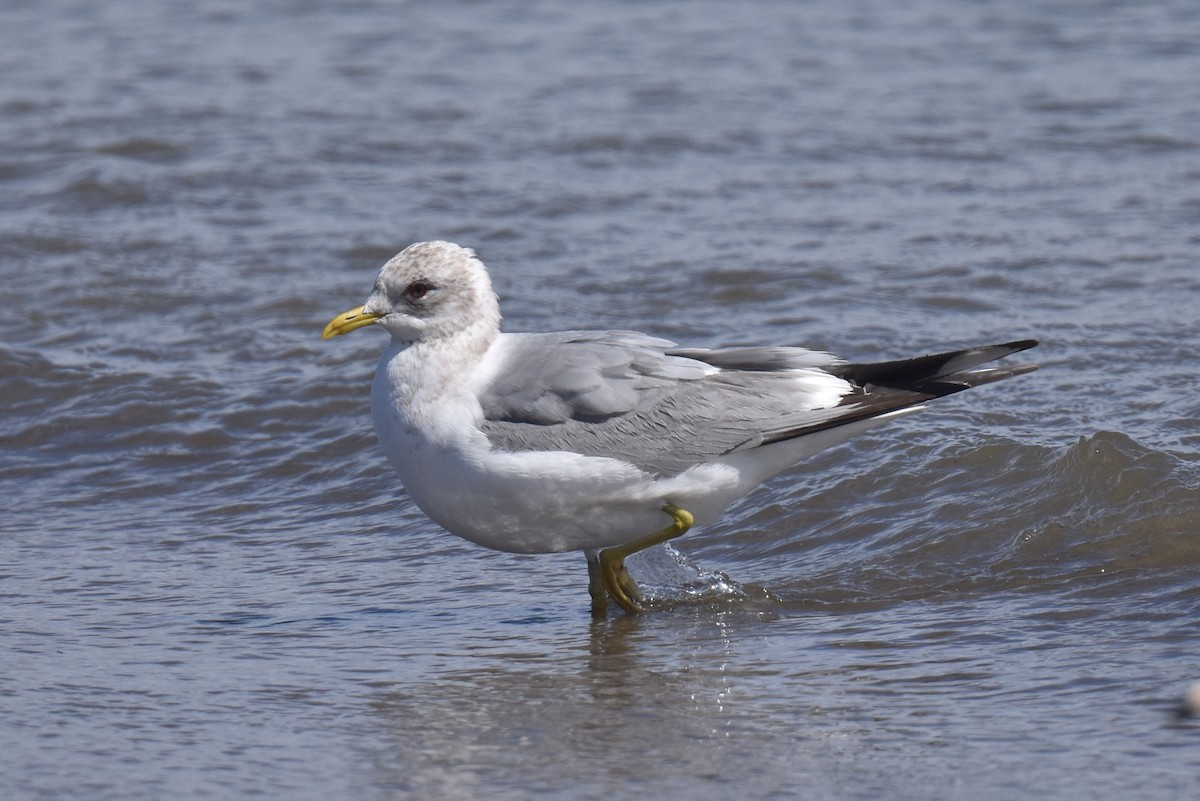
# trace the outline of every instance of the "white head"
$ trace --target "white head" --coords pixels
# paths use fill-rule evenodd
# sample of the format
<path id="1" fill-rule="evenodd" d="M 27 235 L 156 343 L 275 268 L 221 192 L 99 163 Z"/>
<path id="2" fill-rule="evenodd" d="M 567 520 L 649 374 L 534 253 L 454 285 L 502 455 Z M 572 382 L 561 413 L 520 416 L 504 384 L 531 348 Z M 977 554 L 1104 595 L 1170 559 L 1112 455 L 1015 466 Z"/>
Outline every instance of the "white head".
<path id="1" fill-rule="evenodd" d="M 363 306 L 339 315 L 326 326 L 323 338 L 336 336 L 372 323 L 382 325 L 398 343 L 411 344 L 448 338 L 470 330 L 491 341 L 499 331 L 500 317 L 498 302 L 485 268 L 471 250 L 445 241 L 429 241 L 411 245 L 392 258 L 381 268 L 372 292 Z"/>

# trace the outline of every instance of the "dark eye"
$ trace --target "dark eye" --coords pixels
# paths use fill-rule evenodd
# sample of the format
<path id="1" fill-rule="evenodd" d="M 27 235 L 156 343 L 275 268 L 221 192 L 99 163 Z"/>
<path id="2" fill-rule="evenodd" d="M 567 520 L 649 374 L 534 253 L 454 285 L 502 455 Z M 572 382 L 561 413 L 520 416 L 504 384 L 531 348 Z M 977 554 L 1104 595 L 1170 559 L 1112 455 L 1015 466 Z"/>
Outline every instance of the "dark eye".
<path id="1" fill-rule="evenodd" d="M 432 288 L 429 284 L 423 281 L 415 281 L 407 286 L 404 291 L 404 295 L 407 299 L 414 300 L 419 300 L 425 297 Z"/>

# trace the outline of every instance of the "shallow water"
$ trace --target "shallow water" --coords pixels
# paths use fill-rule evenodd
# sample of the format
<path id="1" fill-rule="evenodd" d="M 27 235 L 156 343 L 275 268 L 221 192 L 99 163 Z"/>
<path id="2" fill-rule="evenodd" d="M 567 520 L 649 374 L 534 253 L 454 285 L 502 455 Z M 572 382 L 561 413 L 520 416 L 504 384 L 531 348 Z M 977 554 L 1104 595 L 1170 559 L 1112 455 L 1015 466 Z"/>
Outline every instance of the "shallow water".
<path id="1" fill-rule="evenodd" d="M 520 4 L 111 3 L 0 5 L 0 258 L 7 312 L 0 316 L 0 597 L 0 798 L 399 798 L 1188 798 L 1200 788 L 1197 724 L 1174 718 L 1174 704 L 1200 673 L 1200 385 L 1196 344 L 1200 288 L 1200 11 L 1193 4 L 711 3 Z M 1034 335 L 1042 371 L 945 400 L 775 480 L 678 545 L 687 560 L 729 583 L 691 597 L 662 565 L 640 565 L 664 598 L 644 617 L 590 622 L 581 556 L 522 557 L 486 552 L 443 534 L 406 503 L 373 439 L 366 392 L 381 338 L 375 331 L 320 343 L 324 322 L 365 297 L 379 263 L 407 243 L 437 236 L 476 248 L 493 273 L 510 330 L 630 327 L 698 346 L 798 342 L 862 361 Z"/>

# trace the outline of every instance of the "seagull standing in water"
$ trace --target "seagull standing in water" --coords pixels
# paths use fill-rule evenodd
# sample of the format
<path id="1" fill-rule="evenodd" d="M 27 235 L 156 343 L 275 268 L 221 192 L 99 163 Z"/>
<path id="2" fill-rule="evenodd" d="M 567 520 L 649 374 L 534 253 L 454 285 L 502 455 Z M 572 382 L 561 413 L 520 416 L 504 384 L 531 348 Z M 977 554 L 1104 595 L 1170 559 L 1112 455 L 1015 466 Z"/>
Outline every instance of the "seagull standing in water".
<path id="1" fill-rule="evenodd" d="M 605 616 L 610 598 L 629 615 L 642 611 L 643 596 L 623 565 L 627 556 L 684 534 L 692 525 L 710 522 L 754 487 L 805 458 L 882 423 L 921 409 L 928 400 L 1037 369 L 1031 364 L 977 369 L 980 365 L 1037 345 L 1029 340 L 869 365 L 848 363 L 827 354 L 793 347 L 682 348 L 670 341 L 631 331 L 575 331 L 544 333 L 501 333 L 499 304 L 485 267 L 470 249 L 435 240 L 409 246 L 383 265 L 366 303 L 334 318 L 323 331 L 327 339 L 374 323 L 392 336 L 379 362 L 371 389 L 371 411 L 380 443 L 414 503 L 445 530 L 487 548 L 523 554 L 582 550 L 587 558 L 592 614 Z"/>

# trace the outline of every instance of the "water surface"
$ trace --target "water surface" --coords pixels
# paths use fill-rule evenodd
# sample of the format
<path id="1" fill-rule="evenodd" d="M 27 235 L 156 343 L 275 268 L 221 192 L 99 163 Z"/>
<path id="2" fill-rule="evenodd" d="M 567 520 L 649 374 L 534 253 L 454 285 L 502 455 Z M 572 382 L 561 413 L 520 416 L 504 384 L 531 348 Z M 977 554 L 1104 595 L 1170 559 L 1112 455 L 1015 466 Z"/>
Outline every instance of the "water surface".
<path id="1" fill-rule="evenodd" d="M 0 796 L 13 799 L 390 798 L 1186 798 L 1200 790 L 1197 725 L 1173 717 L 1174 703 L 1200 674 L 1196 620 L 1200 605 L 1200 366 L 1196 345 L 1200 271 L 1200 11 L 1193 4 L 729 3 L 159 3 L 6 3 L 0 10 L 0 256 L 6 311 L 0 318 L 0 637 Z M 378 265 L 406 243 L 444 237 L 475 248 L 492 270 L 510 331 L 602 327 L 640 329 L 688 344 L 801 343 L 862 361 L 1034 336 L 1042 371 L 946 400 L 781 476 L 678 546 L 690 560 L 742 590 L 689 597 L 668 581 L 649 615 L 590 622 L 581 556 L 520 557 L 483 551 L 446 535 L 407 504 L 373 439 L 366 392 L 383 335 L 371 330 L 322 344 L 323 323 L 365 297 Z"/>

